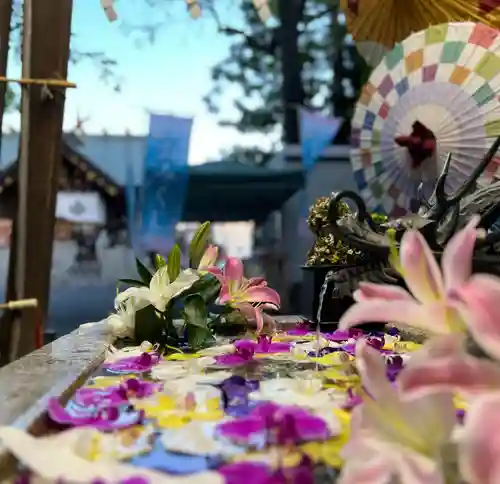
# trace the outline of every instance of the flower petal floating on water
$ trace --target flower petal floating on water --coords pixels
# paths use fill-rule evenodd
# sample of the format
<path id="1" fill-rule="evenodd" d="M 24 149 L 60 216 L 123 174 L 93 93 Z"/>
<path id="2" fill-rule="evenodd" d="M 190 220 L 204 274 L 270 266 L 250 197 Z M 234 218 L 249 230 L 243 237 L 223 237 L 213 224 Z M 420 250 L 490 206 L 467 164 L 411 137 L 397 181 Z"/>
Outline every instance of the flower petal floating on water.
<path id="1" fill-rule="evenodd" d="M 87 460 L 93 461 L 112 460 L 127 460 L 137 455 L 151 451 L 155 436 L 154 429 L 151 425 L 146 426 L 135 426 L 112 433 L 104 433 L 94 429 L 86 429 L 76 443 L 75 448 L 75 452 L 80 456 Z"/>
<path id="2" fill-rule="evenodd" d="M 144 468 L 164 472 L 171 474 L 184 475 L 186 483 L 190 483 L 190 477 L 194 478 L 198 482 L 196 477 L 199 473 L 205 474 L 207 470 L 216 467 L 221 462 L 206 456 L 199 456 L 191 454 L 183 454 L 170 452 L 165 449 L 158 438 L 154 445 L 152 452 L 134 457 L 129 463 L 138 468 Z"/>
<path id="3" fill-rule="evenodd" d="M 248 416 L 232 421 L 219 424 L 217 428 L 217 435 L 239 445 L 245 445 L 251 448 L 261 449 L 269 445 L 280 444 L 278 445 L 297 443 L 312 440 L 324 440 L 329 437 L 328 426 L 324 420 L 299 407 L 282 406 L 271 403 L 264 403 L 255 408 Z"/>
<path id="4" fill-rule="evenodd" d="M 64 425 L 69 425 L 77 427 L 93 427 L 102 430 L 111 430 L 129 427 L 142 422 L 144 416 L 143 412 L 132 409 L 127 404 L 121 405 L 85 407 L 70 401 L 65 409 L 62 407 L 57 398 L 51 398 L 47 405 L 47 411 L 50 418 L 55 422 Z"/>
<path id="5" fill-rule="evenodd" d="M 75 446 L 85 429 L 75 429 L 47 437 L 36 438 L 18 429 L 11 427 L 2 427 L 0 431 L 0 439 L 5 447 L 23 464 L 40 477 L 52 482 L 70 482 L 76 484 L 86 484 L 90 482 L 99 480 L 112 483 L 123 481 L 132 478 L 145 478 L 149 483 L 162 484 L 224 484 L 223 478 L 215 472 L 204 472 L 187 477 L 168 476 L 161 473 L 146 469 L 140 469 L 132 465 L 110 461 L 103 462 L 89 461 L 78 455 L 75 451 Z"/>
<path id="6" fill-rule="evenodd" d="M 136 402 L 136 407 L 143 409 L 148 418 L 155 418 L 159 427 L 164 428 L 180 428 L 192 421 L 220 421 L 224 416 L 223 410 L 221 409 L 220 392 L 213 387 L 212 390 L 219 393 L 210 393 L 207 389 L 207 393 L 203 394 L 199 391 L 184 396 L 184 401 L 181 401 L 178 395 L 164 395 L 160 394 L 148 399 Z"/>
<path id="7" fill-rule="evenodd" d="M 121 374 L 134 373 L 142 373 L 150 371 L 160 361 L 160 357 L 158 354 L 148 353 L 143 353 L 139 356 L 134 356 L 122 358 L 111 362 L 105 362 L 102 367 L 104 369 L 109 372 Z"/>
<path id="8" fill-rule="evenodd" d="M 217 356 L 215 360 L 218 365 L 227 366 L 236 366 L 245 364 L 253 360 L 254 354 L 255 354 L 256 344 L 254 341 L 248 340 L 239 340 L 234 343 L 235 352 L 230 354 Z"/>
<path id="9" fill-rule="evenodd" d="M 228 442 L 224 442 L 217 440 L 215 435 L 217 423 L 200 421 L 193 421 L 188 423 L 182 428 L 174 430 L 166 430 L 162 432 L 161 437 L 162 444 L 167 451 L 191 455 L 219 457 L 217 456 L 230 457 L 240 454 L 244 454 L 247 450 L 243 447 L 239 447 Z"/>
<path id="10" fill-rule="evenodd" d="M 151 377 L 157 380 L 168 381 L 193 376 L 201 373 L 215 362 L 215 359 L 211 357 L 203 357 L 184 361 L 162 361 L 151 369 Z"/>
<path id="11" fill-rule="evenodd" d="M 143 381 L 133 378 L 129 378 L 121 381 L 118 385 L 105 388 L 101 388 L 94 386 L 84 387 L 77 390 L 71 401 L 80 406 L 102 406 L 119 404 L 125 402 L 130 398 L 143 398 L 151 395 L 157 391 L 161 390 L 162 385 L 147 381 Z"/>
<path id="12" fill-rule="evenodd" d="M 341 392 L 336 389 L 323 389 L 322 379 L 310 377 L 312 378 L 281 378 L 261 381 L 258 391 L 253 392 L 248 396 L 254 400 L 269 401 L 284 405 L 295 405 L 311 409 L 330 408 L 335 405 L 340 406 L 345 400 L 345 393 Z"/>
<path id="13" fill-rule="evenodd" d="M 253 402 L 249 402 L 249 394 L 258 389 L 259 383 L 258 381 L 249 381 L 239 376 L 232 376 L 226 380 L 218 387 L 221 389 L 223 398 L 224 408 L 227 415 L 238 416 L 247 415 L 253 406 Z"/>

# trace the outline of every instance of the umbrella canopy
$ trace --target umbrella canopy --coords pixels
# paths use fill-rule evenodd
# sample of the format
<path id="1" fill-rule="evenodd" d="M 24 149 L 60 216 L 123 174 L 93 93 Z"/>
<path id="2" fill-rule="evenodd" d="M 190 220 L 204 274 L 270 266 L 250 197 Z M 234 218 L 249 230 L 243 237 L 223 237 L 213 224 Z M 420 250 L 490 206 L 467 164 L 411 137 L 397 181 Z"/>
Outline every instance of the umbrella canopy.
<path id="1" fill-rule="evenodd" d="M 226 221 L 263 220 L 272 212 L 280 209 L 289 198 L 304 186 L 304 173 L 302 169 L 274 169 L 263 167 L 246 165 L 241 163 L 222 161 L 193 166 L 189 170 L 189 182 L 183 218 L 184 221 L 198 221 L 202 220 L 219 221 Z"/>
<path id="2" fill-rule="evenodd" d="M 481 22 L 494 27 L 500 26 L 499 0 L 352 0 L 341 0 L 340 5 L 346 16 L 347 26 L 352 35 L 361 54 L 370 66 L 374 67 L 379 63 L 384 55 L 393 48 L 396 43 L 400 42 L 413 33 L 441 23 L 460 21 L 468 21 Z"/>
<path id="3" fill-rule="evenodd" d="M 351 162 L 359 189 L 371 210 L 384 212 L 393 216 L 400 216 L 412 208 L 421 194 L 418 187 L 422 184 L 424 198 L 428 198 L 448 153 L 452 153 L 452 162 L 446 182 L 446 191 L 450 193 L 458 189 L 480 162 L 493 142 L 500 134 L 500 32 L 484 25 L 472 23 L 452 23 L 438 25 L 414 34 L 393 49 L 373 72 L 360 97 L 352 122 L 352 139 Z M 495 158 L 480 181 L 483 185 L 491 182 L 496 175 L 499 160 Z"/>

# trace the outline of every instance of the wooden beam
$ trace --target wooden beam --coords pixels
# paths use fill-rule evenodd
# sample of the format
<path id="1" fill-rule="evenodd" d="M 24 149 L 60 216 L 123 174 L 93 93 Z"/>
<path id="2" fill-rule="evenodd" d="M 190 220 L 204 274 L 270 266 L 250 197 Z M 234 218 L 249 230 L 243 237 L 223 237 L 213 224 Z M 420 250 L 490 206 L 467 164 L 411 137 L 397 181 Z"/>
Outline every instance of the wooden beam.
<path id="1" fill-rule="evenodd" d="M 15 324 L 13 334 L 13 358 L 19 357 L 33 350 L 35 346 L 37 323 L 43 323 L 38 318 L 45 319 L 48 309 L 55 217 L 55 208 L 61 159 L 62 126 L 66 89 L 35 84 L 23 87 L 21 107 L 21 135 L 20 142 L 18 206 L 16 237 L 15 285 L 17 298 L 36 298 L 39 302 L 38 310 L 24 310 Z M 69 53 L 72 7 L 72 0 L 24 0 L 24 15 L 22 73 L 24 79 L 66 79 Z"/>

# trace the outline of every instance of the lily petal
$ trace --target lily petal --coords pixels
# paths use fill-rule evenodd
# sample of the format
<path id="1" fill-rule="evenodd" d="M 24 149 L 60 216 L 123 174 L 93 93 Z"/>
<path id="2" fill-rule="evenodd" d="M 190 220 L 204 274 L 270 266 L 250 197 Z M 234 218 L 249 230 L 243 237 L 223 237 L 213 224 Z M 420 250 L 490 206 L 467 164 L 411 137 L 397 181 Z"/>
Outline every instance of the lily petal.
<path id="1" fill-rule="evenodd" d="M 390 481 L 393 474 L 393 467 L 387 459 L 379 458 L 362 463 L 354 461 L 351 465 L 347 465 L 343 468 L 337 484 L 386 484 Z"/>
<path id="2" fill-rule="evenodd" d="M 403 235 L 400 252 L 401 262 L 404 272 L 404 278 L 407 286 L 410 291 L 417 299 L 423 303 L 432 303 L 437 301 L 444 292 L 444 287 L 440 269 L 436 261 L 432 252 L 424 238 L 418 231 L 410 230 Z"/>
<path id="3" fill-rule="evenodd" d="M 254 278 L 250 278 L 247 282 L 247 287 L 260 286 L 267 286 L 267 284 L 266 280 L 262 277 L 252 277 Z"/>
<path id="4" fill-rule="evenodd" d="M 170 284 L 170 280 L 168 274 L 168 266 L 164 265 L 158 269 L 151 279 L 150 284 L 150 290 L 155 293 L 162 294 L 165 288 Z"/>
<path id="5" fill-rule="evenodd" d="M 230 286 L 230 292 L 234 292 L 242 283 L 244 274 L 244 270 L 242 262 L 238 259 L 234 257 L 228 257 L 224 267 L 224 275 L 226 283 Z"/>
<path id="6" fill-rule="evenodd" d="M 246 302 L 255 303 L 266 303 L 278 307 L 280 306 L 280 297 L 278 293 L 273 289 L 269 287 L 265 286 L 252 286 L 245 290 L 243 297 Z"/>
<path id="7" fill-rule="evenodd" d="M 500 462 L 498 458 L 498 450 L 500 446 L 500 434 L 494 430 L 500 428 L 500 393 L 479 398 L 469 410 L 465 422 L 463 438 L 459 445 L 460 455 L 459 463 L 461 472 L 465 481 L 470 484 L 498 484 L 500 480 Z"/>
<path id="8" fill-rule="evenodd" d="M 406 395 L 413 397 L 418 397 L 433 393 L 454 391 L 469 395 L 475 395 L 493 391 L 500 391 L 500 367 L 495 363 L 471 357 L 464 353 L 449 357 L 424 361 L 407 367 L 400 373 L 398 381 L 400 389 Z"/>
<path id="9" fill-rule="evenodd" d="M 115 309 L 118 309 L 128 302 L 128 300 L 133 298 L 136 301 L 141 301 L 147 305 L 152 303 L 151 290 L 147 287 L 131 287 L 118 294 L 115 299 Z"/>
<path id="10" fill-rule="evenodd" d="M 212 266 L 214 267 L 208 267 L 204 270 L 209 273 L 216 277 L 220 284 L 221 284 L 224 282 L 224 278 L 222 270 L 218 267 Z"/>
<path id="11" fill-rule="evenodd" d="M 484 274 L 479 274 L 472 277 L 468 283 L 454 291 L 454 295 L 465 304 L 461 307 L 457 307 L 462 313 L 471 334 L 476 343 L 482 347 L 493 358 L 500 359 L 500 279 L 496 277 Z"/>
<path id="12" fill-rule="evenodd" d="M 195 282 L 199 280 L 199 274 L 195 271 L 190 269 L 186 269 L 180 273 L 176 280 L 168 285 L 167 292 L 164 288 L 164 293 L 167 299 L 171 299 L 181 294 L 192 286 Z"/>
<path id="13" fill-rule="evenodd" d="M 360 282 L 358 290 L 354 293 L 353 297 L 355 301 L 363 301 L 377 298 L 387 300 L 414 300 L 412 296 L 403 288 L 395 285 L 383 284 L 378 284 L 366 282 Z"/>
<path id="14" fill-rule="evenodd" d="M 248 303 L 240 303 L 235 306 L 245 317 L 249 321 L 255 321 L 257 328 L 257 334 L 261 332 L 263 328 L 264 322 L 262 311 L 258 308 Z"/>
<path id="15" fill-rule="evenodd" d="M 339 329 L 344 330 L 361 324 L 379 322 L 387 323 L 392 322 L 421 329 L 440 334 L 444 334 L 449 332 L 445 317 L 439 317 L 429 316 L 434 312 L 414 301 L 407 301 L 401 300 L 387 301 L 379 299 L 371 299 L 354 304 L 342 317 L 339 323 Z M 440 306 L 434 305 L 433 309 L 439 310 Z"/>
<path id="16" fill-rule="evenodd" d="M 477 236 L 477 232 L 476 228 L 480 220 L 480 216 L 474 216 L 470 221 L 465 228 L 454 235 L 447 244 L 443 252 L 442 258 L 441 262 L 445 286 L 447 290 L 459 287 L 466 282 L 471 277 L 472 271 L 472 260 L 474 248 Z"/>
<path id="17" fill-rule="evenodd" d="M 381 357 L 380 352 L 370 346 L 365 339 L 359 339 L 356 344 L 356 365 L 364 386 L 372 398 L 380 402 L 385 401 L 393 395 L 396 397 L 396 393 L 386 376 L 386 366 L 385 359 Z"/>
<path id="18" fill-rule="evenodd" d="M 218 256 L 218 251 L 219 253 L 218 247 L 213 245 L 209 245 L 205 251 L 200 261 L 198 268 L 200 270 L 206 270 L 211 267 L 215 266 Z"/>

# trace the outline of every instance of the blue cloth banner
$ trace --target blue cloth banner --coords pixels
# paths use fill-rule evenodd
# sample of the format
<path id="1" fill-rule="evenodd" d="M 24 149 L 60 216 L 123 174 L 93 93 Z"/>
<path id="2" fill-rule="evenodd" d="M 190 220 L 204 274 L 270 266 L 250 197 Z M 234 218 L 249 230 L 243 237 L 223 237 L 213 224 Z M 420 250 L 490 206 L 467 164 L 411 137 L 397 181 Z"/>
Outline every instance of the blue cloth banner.
<path id="1" fill-rule="evenodd" d="M 184 118 L 167 115 L 150 114 L 150 130 L 147 145 L 146 157 L 144 167 L 144 177 L 141 220 L 142 228 L 142 243 L 144 250 L 166 254 L 174 243 L 175 239 L 175 229 L 182 216 L 189 179 L 188 164 L 189 145 L 193 121 L 192 118 Z"/>
<path id="2" fill-rule="evenodd" d="M 301 209 L 300 226 L 299 233 L 307 234 L 307 226 L 304 221 L 308 218 L 309 208 L 307 201 L 307 180 L 310 172 L 318 159 L 323 153 L 331 141 L 337 134 L 343 123 L 343 119 L 326 117 L 320 114 L 312 112 L 304 108 L 299 108 L 299 118 L 301 149 L 303 167 L 306 171 L 306 188 L 302 191 Z"/>

